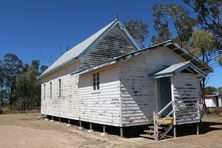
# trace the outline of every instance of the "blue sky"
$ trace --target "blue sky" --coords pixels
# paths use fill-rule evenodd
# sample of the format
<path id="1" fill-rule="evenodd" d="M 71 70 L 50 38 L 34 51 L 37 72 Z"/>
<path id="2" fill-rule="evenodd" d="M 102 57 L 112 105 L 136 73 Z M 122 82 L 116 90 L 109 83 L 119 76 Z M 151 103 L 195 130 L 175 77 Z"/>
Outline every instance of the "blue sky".
<path id="1" fill-rule="evenodd" d="M 102 27 L 106 25 L 114 19 L 115 10 L 117 11 L 120 19 L 122 22 L 126 22 L 127 20 L 134 19 L 145 21 L 149 26 L 149 36 L 148 40 L 150 40 L 151 36 L 155 33 L 152 24 L 153 20 L 152 13 L 152 5 L 157 2 L 176 2 L 182 4 L 182 2 L 174 0 L 119 0 L 0 0 L 0 59 L 2 59 L 5 53 L 14 53 L 26 63 L 30 63 L 32 59 L 37 59 L 41 61 L 41 64 L 49 65 L 65 51 L 67 46 L 71 47 L 88 37 Z M 208 81 L 208 85 L 218 86 L 222 86 L 222 68 L 217 67 L 214 72 L 210 77 Z"/>

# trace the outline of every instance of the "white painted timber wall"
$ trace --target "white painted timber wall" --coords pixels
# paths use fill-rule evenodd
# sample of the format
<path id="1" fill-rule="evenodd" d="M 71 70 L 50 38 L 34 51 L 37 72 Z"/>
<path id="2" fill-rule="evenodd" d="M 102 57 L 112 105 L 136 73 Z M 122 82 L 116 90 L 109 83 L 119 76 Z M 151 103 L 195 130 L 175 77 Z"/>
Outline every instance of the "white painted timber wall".
<path id="1" fill-rule="evenodd" d="M 41 113 L 43 114 L 61 117 L 73 119 L 78 119 L 79 117 L 79 106 L 78 85 L 78 75 L 74 76 L 69 75 L 74 71 L 78 70 L 79 66 L 78 62 L 77 61 L 75 62 L 70 64 L 42 79 L 41 90 Z M 59 96 L 59 79 L 61 79 L 62 89 L 62 94 L 60 98 Z M 52 96 L 50 99 L 50 81 L 52 84 Z M 46 88 L 44 93 L 44 84 Z M 44 95 L 45 93 L 45 97 L 44 99 Z"/>
<path id="2" fill-rule="evenodd" d="M 120 66 L 120 80 L 121 102 L 121 110 L 122 122 L 123 126 L 127 126 L 140 125 L 146 124 L 152 120 L 152 114 L 156 107 L 155 94 L 155 81 L 150 75 L 158 71 L 167 66 L 181 62 L 186 60 L 167 48 L 160 48 L 154 50 L 146 51 L 142 54 L 127 61 L 122 63 Z"/>
<path id="3" fill-rule="evenodd" d="M 107 125 L 118 126 L 124 126 L 143 125 L 148 123 L 152 117 L 152 113 L 155 109 L 156 105 L 155 94 L 155 80 L 150 75 L 158 71 L 167 66 L 185 61 L 186 60 L 167 48 L 161 48 L 153 50 L 147 51 L 141 55 L 132 58 L 126 61 L 99 69 L 99 70 L 80 75 L 81 76 L 76 75 L 70 76 L 71 73 L 79 69 L 79 62 L 73 63 L 48 76 L 42 80 L 42 102 L 41 113 L 43 114 L 79 120 Z M 93 91 L 92 76 L 94 72 L 100 72 L 100 89 L 95 91 L 94 89 Z M 58 79 L 61 79 L 63 92 L 62 93 L 62 97 L 59 97 L 58 83 Z M 50 98 L 50 81 L 52 84 L 52 98 Z M 44 83 L 46 86 L 45 99 L 44 97 Z"/>
<path id="4" fill-rule="evenodd" d="M 175 124 L 180 125 L 178 124 L 182 124 L 195 123 L 200 122 L 200 104 L 199 106 L 200 98 L 200 92 L 199 94 L 200 88 L 200 83 L 198 79 L 196 77 L 191 74 L 187 73 L 180 73 L 172 77 L 171 82 L 173 85 L 173 94 L 175 102 Z"/>
<path id="5" fill-rule="evenodd" d="M 80 117 L 82 121 L 83 121 L 102 124 L 116 126 L 121 126 L 120 105 L 120 90 L 119 73 L 119 69 L 118 65 L 114 65 L 116 66 L 108 66 L 107 68 L 101 69 L 98 71 L 93 71 L 95 72 L 99 72 L 100 78 L 100 89 L 98 90 L 93 90 L 93 72 L 88 72 L 90 73 L 80 75 L 79 80 L 79 88 L 80 106 Z"/>

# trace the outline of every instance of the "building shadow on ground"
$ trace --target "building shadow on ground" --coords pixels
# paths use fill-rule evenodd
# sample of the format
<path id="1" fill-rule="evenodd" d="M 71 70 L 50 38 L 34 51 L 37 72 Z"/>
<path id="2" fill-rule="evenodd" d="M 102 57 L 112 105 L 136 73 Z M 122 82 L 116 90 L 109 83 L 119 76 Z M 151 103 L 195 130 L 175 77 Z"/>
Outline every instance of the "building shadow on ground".
<path id="1" fill-rule="evenodd" d="M 197 124 L 186 124 L 184 125 L 178 125 L 177 128 L 177 137 L 179 137 L 191 135 L 196 135 L 197 133 Z M 218 130 L 222 130 L 222 122 L 216 122 L 204 121 L 200 123 L 200 130 L 199 134 L 205 134 L 212 131 Z M 124 130 L 124 137 L 127 138 L 132 138 L 139 137 L 140 134 L 144 132 L 143 131 L 148 129 L 148 125 L 144 125 L 142 126 L 124 127 L 123 132 Z M 106 133 L 111 135 L 115 135 L 119 136 L 120 134 L 120 128 L 118 127 L 110 126 L 106 126 Z M 72 125 L 79 127 L 79 121 L 75 120 L 73 120 L 67 121 L 70 119 L 54 117 L 53 120 L 59 122 L 59 121 L 63 123 L 68 123 L 68 122 Z M 99 124 L 92 124 L 92 129 L 95 131 L 103 133 L 103 125 Z M 90 123 L 88 122 L 82 122 L 82 127 L 87 130 L 90 129 Z M 172 129 L 169 133 L 169 135 L 173 136 L 173 131 Z M 52 119 L 51 115 L 47 117 L 50 119 Z"/>
<path id="2" fill-rule="evenodd" d="M 205 134 L 212 131 L 218 130 L 222 130 L 222 123 L 220 122 L 212 122 L 204 121 L 200 123 L 200 127 L 199 134 Z M 182 136 L 193 135 L 197 134 L 197 124 L 187 124 L 185 125 L 179 125 L 177 129 L 178 129 L 177 131 L 177 135 L 181 137 Z"/>

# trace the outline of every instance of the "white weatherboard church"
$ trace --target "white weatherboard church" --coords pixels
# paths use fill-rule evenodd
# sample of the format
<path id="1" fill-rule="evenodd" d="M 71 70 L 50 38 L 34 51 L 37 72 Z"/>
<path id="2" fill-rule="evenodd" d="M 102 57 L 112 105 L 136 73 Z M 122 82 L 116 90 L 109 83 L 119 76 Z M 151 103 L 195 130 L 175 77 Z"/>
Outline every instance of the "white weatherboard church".
<path id="1" fill-rule="evenodd" d="M 157 140 L 162 138 L 174 127 L 174 134 L 176 134 L 176 125 L 196 123 L 199 123 L 201 119 L 201 105 L 200 80 L 208 75 L 213 69 L 203 63 L 186 50 L 182 48 L 170 40 L 144 49 L 140 49 L 120 21 L 116 19 L 100 30 L 85 40 L 66 52 L 49 67 L 39 78 L 41 81 L 41 114 L 50 117 L 56 117 L 82 121 L 90 123 L 90 128 L 93 123 L 104 125 L 104 130 L 106 126 L 112 126 L 119 127 L 122 137 L 124 127 L 154 124 L 152 136 Z M 167 125 L 163 134 L 158 130 L 160 125 Z M 149 137 L 150 135 L 147 133 L 142 135 Z"/>

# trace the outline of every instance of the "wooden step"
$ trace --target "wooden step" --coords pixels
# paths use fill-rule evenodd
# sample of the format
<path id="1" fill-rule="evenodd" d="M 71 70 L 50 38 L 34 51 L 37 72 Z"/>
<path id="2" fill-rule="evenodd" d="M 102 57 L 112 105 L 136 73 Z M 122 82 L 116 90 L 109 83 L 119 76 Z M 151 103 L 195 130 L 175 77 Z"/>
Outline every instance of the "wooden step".
<path id="1" fill-rule="evenodd" d="M 164 130 L 166 128 L 162 127 L 158 127 L 159 130 Z M 154 129 L 154 126 L 148 126 L 148 128 L 153 129 Z"/>
<path id="2" fill-rule="evenodd" d="M 171 117 L 166 119 L 160 124 L 167 125 L 173 125 L 173 118 Z M 161 122 L 163 118 L 160 118 L 156 120 L 158 121 L 156 122 L 160 123 Z"/>
<path id="3" fill-rule="evenodd" d="M 144 130 L 144 133 L 154 134 L 154 131 L 152 130 Z"/>
<path id="4" fill-rule="evenodd" d="M 138 136 L 145 138 L 154 139 L 154 136 L 147 134 L 141 134 Z"/>
<path id="5" fill-rule="evenodd" d="M 150 134 L 154 134 L 154 131 L 152 130 L 145 130 L 142 132 Z M 158 130 L 159 135 L 160 134 L 164 132 L 164 130 Z"/>

